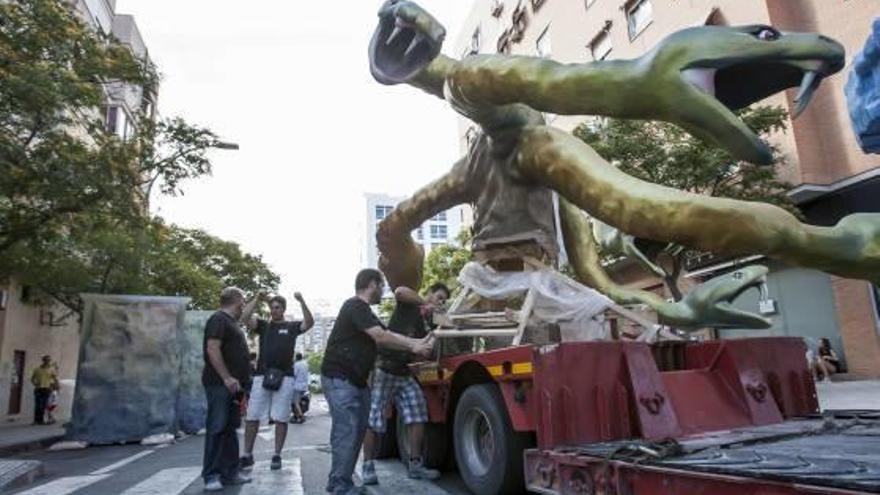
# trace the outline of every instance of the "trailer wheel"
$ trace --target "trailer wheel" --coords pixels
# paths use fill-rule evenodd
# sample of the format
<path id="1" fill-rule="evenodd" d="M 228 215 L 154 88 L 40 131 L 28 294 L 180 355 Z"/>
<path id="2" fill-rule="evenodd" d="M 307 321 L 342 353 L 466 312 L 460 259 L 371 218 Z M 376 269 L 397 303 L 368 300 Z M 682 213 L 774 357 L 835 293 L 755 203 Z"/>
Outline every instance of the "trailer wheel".
<path id="1" fill-rule="evenodd" d="M 430 423 L 425 423 L 425 428 L 422 452 L 421 456 L 426 467 L 442 470 L 445 466 L 448 452 L 448 440 L 446 426 L 442 424 Z M 406 466 L 410 458 L 410 441 L 409 428 L 404 424 L 402 415 L 397 415 L 396 423 L 397 439 L 397 449 L 401 460 Z"/>
<path id="2" fill-rule="evenodd" d="M 503 399 L 496 385 L 492 384 L 482 384 L 468 387 L 462 395 L 456 409 L 454 424 L 454 442 L 456 461 L 460 475 L 471 491 L 478 495 L 491 495 L 524 493 L 523 469 L 523 452 L 528 444 L 528 436 L 514 431 L 505 407 Z"/>

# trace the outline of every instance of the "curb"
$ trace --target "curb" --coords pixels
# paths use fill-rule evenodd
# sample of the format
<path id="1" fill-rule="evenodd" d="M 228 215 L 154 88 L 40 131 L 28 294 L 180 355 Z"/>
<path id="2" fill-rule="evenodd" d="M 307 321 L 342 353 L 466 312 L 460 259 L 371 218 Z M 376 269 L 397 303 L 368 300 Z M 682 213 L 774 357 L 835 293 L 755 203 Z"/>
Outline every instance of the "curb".
<path id="1" fill-rule="evenodd" d="M 45 474 L 45 468 L 43 463 L 38 461 L 30 461 L 6 460 L 0 459 L 0 492 L 22 487 L 31 484 L 38 478 Z"/>
<path id="2" fill-rule="evenodd" d="M 64 439 L 65 435 L 62 434 L 33 440 L 25 441 L 20 443 L 9 445 L 0 446 L 0 457 L 6 457 L 41 450 L 50 446 L 55 443 Z"/>

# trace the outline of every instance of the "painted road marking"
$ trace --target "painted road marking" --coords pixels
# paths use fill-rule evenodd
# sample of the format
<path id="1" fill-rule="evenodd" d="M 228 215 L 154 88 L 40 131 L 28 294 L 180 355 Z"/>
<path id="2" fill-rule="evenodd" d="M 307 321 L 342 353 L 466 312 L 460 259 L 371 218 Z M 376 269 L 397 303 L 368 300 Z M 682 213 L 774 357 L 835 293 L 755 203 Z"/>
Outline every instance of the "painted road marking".
<path id="1" fill-rule="evenodd" d="M 365 486 L 367 493 L 371 495 L 379 495 L 389 493 L 431 495 L 452 495 L 451 493 L 429 481 L 415 480 L 408 478 L 407 469 L 402 463 L 397 460 L 385 460 L 381 461 L 373 461 L 380 484 L 377 486 Z M 358 475 L 362 469 L 362 465 L 359 461 L 357 468 Z"/>
<path id="2" fill-rule="evenodd" d="M 293 459 L 290 463 L 292 472 L 291 477 L 291 495 L 304 495 L 303 482 L 301 471 L 301 459 L 297 457 Z"/>
<path id="3" fill-rule="evenodd" d="M 182 493 L 201 473 L 202 467 L 186 467 L 184 468 L 175 468 L 165 469 L 124 491 L 121 495 L 176 495 Z"/>
<path id="4" fill-rule="evenodd" d="M 97 475 L 106 474 L 114 471 L 122 467 L 148 455 L 152 454 L 155 450 L 150 449 L 131 456 L 123 459 L 117 462 L 92 472 L 91 475 Z"/>
<path id="5" fill-rule="evenodd" d="M 17 495 L 67 495 L 88 486 L 98 482 L 110 476 L 108 473 L 101 475 L 93 475 L 70 477 L 61 478 L 45 484 L 20 493 Z"/>
<path id="6" fill-rule="evenodd" d="M 303 481 L 301 469 L 301 460 L 298 456 L 290 459 L 283 459 L 282 470 L 271 471 L 269 462 L 263 461 L 256 463 L 251 476 L 253 481 L 249 484 L 243 485 L 238 493 L 242 495 L 260 495 L 274 493 L 288 495 L 304 495 Z"/>

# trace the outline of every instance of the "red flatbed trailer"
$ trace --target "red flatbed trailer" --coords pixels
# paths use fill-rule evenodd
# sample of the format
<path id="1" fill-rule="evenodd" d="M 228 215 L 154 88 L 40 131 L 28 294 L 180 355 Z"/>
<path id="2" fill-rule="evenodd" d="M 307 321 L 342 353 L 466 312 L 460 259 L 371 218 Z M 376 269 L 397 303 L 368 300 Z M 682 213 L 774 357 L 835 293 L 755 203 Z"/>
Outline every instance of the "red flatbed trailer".
<path id="1" fill-rule="evenodd" d="M 550 494 L 778 495 L 880 493 L 880 411 L 843 411 L 820 414 L 815 385 L 805 363 L 805 346 L 799 338 L 759 338 L 751 339 L 653 345 L 624 342 L 565 343 L 546 346 L 528 345 L 445 358 L 438 362 L 414 364 L 428 401 L 430 418 L 424 455 L 429 465 L 447 466 L 453 458 L 465 483 L 477 495 L 531 492 Z"/>

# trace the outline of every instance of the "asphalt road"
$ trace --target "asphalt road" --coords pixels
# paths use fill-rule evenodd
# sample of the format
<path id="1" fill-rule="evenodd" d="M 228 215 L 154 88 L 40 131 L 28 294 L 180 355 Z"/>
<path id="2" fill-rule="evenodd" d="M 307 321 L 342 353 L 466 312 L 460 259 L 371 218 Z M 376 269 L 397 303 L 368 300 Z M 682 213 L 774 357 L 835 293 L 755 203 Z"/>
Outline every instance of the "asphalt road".
<path id="1" fill-rule="evenodd" d="M 17 495 L 171 495 L 204 493 L 200 476 L 204 437 L 195 436 L 179 440 L 171 445 L 152 447 L 133 445 L 102 447 L 60 452 L 42 451 L 19 458 L 43 461 L 47 474 L 29 486 L 10 492 Z M 270 471 L 268 465 L 274 445 L 274 428 L 263 426 L 255 448 L 256 467 L 252 473 L 254 482 L 240 487 L 230 487 L 221 492 L 227 494 L 284 495 L 323 494 L 331 461 L 328 446 L 330 419 L 324 401 L 316 399 L 305 425 L 290 425 L 283 456 L 283 468 L 279 471 Z M 380 486 L 369 489 L 372 495 L 419 493 L 423 495 L 461 495 L 467 493 L 455 473 L 448 473 L 436 484 L 406 479 L 404 467 L 397 461 L 388 460 L 379 463 Z"/>

